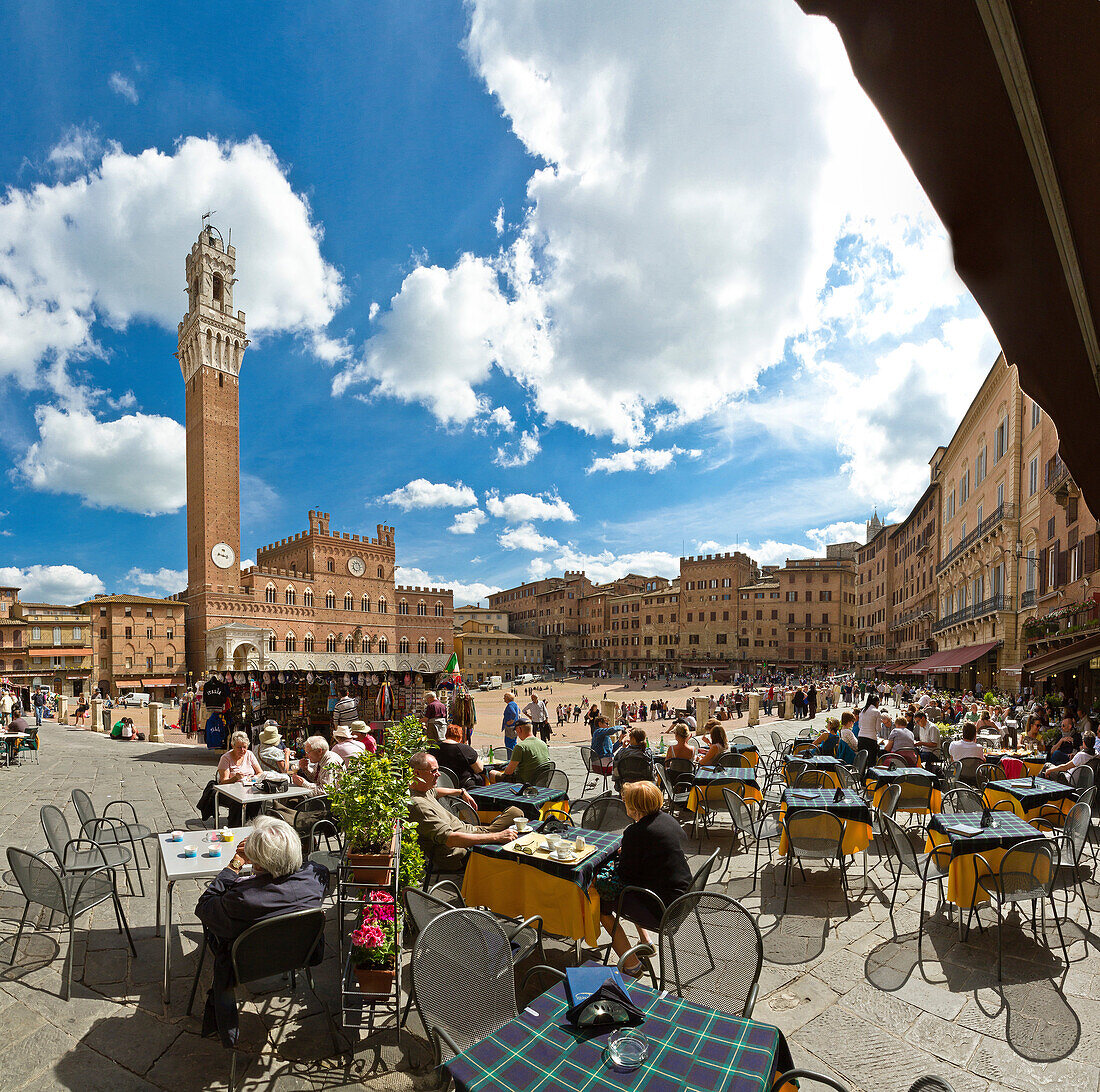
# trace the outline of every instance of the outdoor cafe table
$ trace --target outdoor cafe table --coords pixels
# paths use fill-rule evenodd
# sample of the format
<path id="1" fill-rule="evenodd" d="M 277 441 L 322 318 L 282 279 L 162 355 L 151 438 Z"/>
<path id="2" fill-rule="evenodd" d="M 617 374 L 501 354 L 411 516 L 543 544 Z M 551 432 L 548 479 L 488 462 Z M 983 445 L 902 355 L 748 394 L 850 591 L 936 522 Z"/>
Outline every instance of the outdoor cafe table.
<path id="1" fill-rule="evenodd" d="M 980 825 L 980 813 L 939 814 L 932 817 L 929 824 L 925 852 L 949 853 L 947 900 L 963 909 L 988 900 L 976 883 L 979 868 L 982 875 L 988 874 L 988 870 L 978 862 L 975 855 L 980 853 L 992 869 L 997 869 L 1006 850 L 1019 843 L 1039 836 L 1040 832 L 1014 812 L 1004 810 L 990 812 L 990 827 L 983 829 Z"/>
<path id="2" fill-rule="evenodd" d="M 705 767 L 696 770 L 692 776 L 692 788 L 686 804 L 687 809 L 693 812 L 698 812 L 703 801 L 709 804 L 722 800 L 721 789 L 724 786 L 740 785 L 739 795 L 748 800 L 763 801 L 756 770 L 752 768 L 728 769 L 717 769 Z M 685 783 L 687 779 L 685 774 L 682 779 Z"/>
<path id="3" fill-rule="evenodd" d="M 17 749 L 18 744 L 29 737 L 28 733 L 10 732 L 0 733 L 0 739 L 6 744 L 5 749 L 7 765 L 10 766 L 16 761 Z"/>
<path id="4" fill-rule="evenodd" d="M 292 784 L 283 791 L 272 793 L 265 793 L 256 786 L 242 782 L 214 785 L 214 825 L 216 829 L 220 825 L 219 808 L 219 798 L 224 796 L 243 806 L 271 801 L 284 802 L 310 796 L 313 790 L 308 786 L 296 786 Z"/>
<path id="5" fill-rule="evenodd" d="M 156 911 L 156 936 L 161 934 L 161 893 L 163 876 L 166 895 L 164 925 L 164 956 L 162 996 L 166 1004 L 170 999 L 170 961 L 172 930 L 173 892 L 175 884 L 181 880 L 210 880 L 227 866 L 241 840 L 250 834 L 251 827 L 230 828 L 234 839 L 227 843 L 223 842 L 211 843 L 209 830 L 182 831 L 183 841 L 171 842 L 169 834 L 161 833 L 157 835 L 159 850 L 159 863 L 157 867 Z M 198 855 L 192 858 L 184 857 L 184 851 L 188 845 L 197 847 Z M 221 850 L 220 856 L 210 856 L 211 844 Z"/>
<path id="6" fill-rule="evenodd" d="M 877 809 L 880 805 L 882 795 L 889 786 L 905 779 L 914 779 L 927 780 L 932 783 L 931 804 L 931 813 L 939 813 L 942 802 L 942 794 L 938 784 L 938 779 L 932 771 L 919 767 L 882 767 L 876 766 L 868 769 L 866 773 L 866 786 L 872 793 L 872 803 Z M 929 809 L 918 809 L 908 808 L 900 802 L 897 810 L 904 812 L 927 814 Z"/>
<path id="7" fill-rule="evenodd" d="M 638 1071 L 624 1072 L 610 1067 L 604 1057 L 609 1033 L 582 1037 L 564 1019 L 568 1007 L 564 982 L 541 995 L 506 1025 L 445 1063 L 458 1092 L 556 1092 L 561 1089 L 609 1092 L 625 1089 L 646 1092 L 793 1092 L 793 1084 L 774 1089 L 775 1076 L 793 1067 L 790 1050 L 782 1032 L 775 1026 L 720 1013 L 631 981 L 628 987 L 631 998 L 646 1017 L 639 1028 L 649 1042 L 649 1055 Z"/>
<path id="8" fill-rule="evenodd" d="M 1028 778 L 991 781 L 986 785 L 984 797 L 987 805 L 992 808 L 1002 801 L 1007 800 L 1011 802 L 1013 810 L 1022 818 L 1028 820 L 1038 818 L 1043 807 L 1050 805 L 1066 814 L 1076 801 L 1076 789 L 1062 783 L 1042 778 Z"/>
<path id="9" fill-rule="evenodd" d="M 836 770 L 846 765 L 838 757 L 827 755 L 813 755 L 802 757 L 795 755 L 794 759 L 805 764 L 805 771 L 818 770 L 825 772 L 830 776 L 834 789 L 840 786 L 839 776 Z M 789 785 L 789 768 L 785 761 L 784 766 L 785 779 Z"/>
<path id="10" fill-rule="evenodd" d="M 781 818 L 802 809 L 812 809 L 825 811 L 842 819 L 844 830 L 841 846 L 843 855 L 850 856 L 866 850 L 872 839 L 871 813 L 867 803 L 853 790 L 843 788 L 841 800 L 835 800 L 836 788 L 788 788 L 783 791 L 781 810 Z M 779 854 L 787 854 L 786 828 L 784 823 L 779 845 Z"/>
<path id="11" fill-rule="evenodd" d="M 538 788 L 529 787 L 526 795 L 522 794 L 523 785 L 509 782 L 501 782 L 490 786 L 474 787 L 467 790 L 474 801 L 481 823 L 489 823 L 510 806 L 518 807 L 529 820 L 536 821 L 543 817 L 543 813 L 553 805 L 565 802 L 564 811 L 568 812 L 568 799 L 566 791 L 560 789 Z"/>
<path id="12" fill-rule="evenodd" d="M 1047 762 L 1045 755 L 1041 754 L 1036 755 L 1024 752 L 987 751 L 985 756 L 987 761 L 993 763 L 1001 763 L 1005 760 L 1014 760 L 1020 762 L 1022 766 L 1022 772 L 1019 776 L 1025 776 L 1040 775 Z M 1011 773 L 1007 766 L 1004 771 L 1011 776 L 1018 776 Z"/>
<path id="13" fill-rule="evenodd" d="M 586 844 L 596 846 L 597 850 L 576 864 L 572 864 L 523 855 L 501 844 L 471 846 L 463 881 L 462 894 L 467 905 L 486 907 L 503 916 L 525 918 L 535 915 L 542 916 L 545 930 L 554 935 L 586 941 L 592 948 L 598 944 L 600 930 L 600 897 L 594 885 L 595 874 L 618 852 L 622 837 L 621 832 L 592 831 L 578 827 L 562 833 L 573 839 L 582 835 Z"/>

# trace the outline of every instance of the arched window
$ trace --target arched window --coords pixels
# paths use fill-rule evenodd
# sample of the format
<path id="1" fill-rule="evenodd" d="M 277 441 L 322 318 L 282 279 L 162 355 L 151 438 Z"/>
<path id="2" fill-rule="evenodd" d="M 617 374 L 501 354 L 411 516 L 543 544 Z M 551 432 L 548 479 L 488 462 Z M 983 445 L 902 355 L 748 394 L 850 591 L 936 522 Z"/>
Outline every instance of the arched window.
<path id="1" fill-rule="evenodd" d="M 361 599 L 361 608 L 362 612 L 370 612 L 370 597 L 367 595 L 363 595 Z"/>
<path id="2" fill-rule="evenodd" d="M 276 652 L 277 648 L 277 644 L 276 639 L 274 635 L 270 635 L 268 638 L 268 651 L 272 653 Z"/>
<path id="3" fill-rule="evenodd" d="M 330 590 L 326 592 L 325 601 L 325 605 L 327 609 L 334 610 L 336 603 L 335 593 Z"/>
<path id="4" fill-rule="evenodd" d="M 344 609 L 351 612 L 354 608 L 354 598 L 351 592 L 346 592 L 344 599 Z"/>
<path id="5" fill-rule="evenodd" d="M 267 603 L 272 604 L 276 603 L 277 599 L 277 590 L 274 584 L 268 584 L 265 590 L 265 599 Z"/>
<path id="6" fill-rule="evenodd" d="M 408 615 L 408 604 L 406 600 L 403 599 L 399 601 L 397 614 L 402 615 Z"/>
<path id="7" fill-rule="evenodd" d="M 416 612 L 418 616 L 426 616 L 427 612 L 426 604 L 421 600 L 417 605 L 417 610 Z"/>
<path id="8" fill-rule="evenodd" d="M 409 642 L 407 637 L 402 637 L 399 641 L 399 654 L 408 654 L 409 650 Z"/>
<path id="9" fill-rule="evenodd" d="M 311 588 L 307 588 L 304 593 L 303 600 L 306 607 L 313 607 L 313 593 Z"/>
<path id="10" fill-rule="evenodd" d="M 377 570 L 377 574 L 379 579 L 384 579 L 384 567 L 379 566 Z"/>
<path id="11" fill-rule="evenodd" d="M 378 612 L 383 614 L 387 613 L 387 603 L 385 597 L 380 597 L 378 601 Z"/>
<path id="12" fill-rule="evenodd" d="M 435 643 L 435 653 L 438 655 L 443 654 L 445 650 L 444 642 L 442 638 L 438 638 Z"/>
<path id="13" fill-rule="evenodd" d="M 288 633 L 285 638 L 285 651 L 289 653 L 296 651 L 296 639 L 294 634 Z"/>
<path id="14" fill-rule="evenodd" d="M 426 654 L 428 645 L 426 637 L 421 637 L 418 642 L 418 653 L 422 655 Z"/>
<path id="15" fill-rule="evenodd" d="M 303 647 L 305 652 L 313 653 L 314 649 L 314 639 L 312 633 L 307 633 L 303 641 Z"/>
<path id="16" fill-rule="evenodd" d="M 334 559 L 330 558 L 327 561 L 327 571 L 332 572 L 335 570 L 335 564 Z"/>
<path id="17" fill-rule="evenodd" d="M 288 587 L 285 593 L 285 601 L 287 605 L 294 605 L 296 602 L 296 593 L 294 588 Z"/>
<path id="18" fill-rule="evenodd" d="M 326 651 L 330 653 L 336 653 L 336 638 L 333 634 L 329 634 L 326 640 Z"/>
<path id="19" fill-rule="evenodd" d="M 223 298 L 223 279 L 220 274 L 214 274 L 212 281 L 212 297 L 215 302 L 221 303 Z"/>
<path id="20" fill-rule="evenodd" d="M 440 602 L 435 603 L 435 617 L 444 617 L 444 605 Z"/>
<path id="21" fill-rule="evenodd" d="M 388 647 L 388 642 L 386 636 L 380 636 L 378 640 L 378 650 L 379 654 L 384 655 L 387 653 Z"/>
<path id="22" fill-rule="evenodd" d="M 345 654 L 353 654 L 355 650 L 354 645 L 354 638 L 350 637 L 346 637 L 344 643 L 344 648 Z"/>

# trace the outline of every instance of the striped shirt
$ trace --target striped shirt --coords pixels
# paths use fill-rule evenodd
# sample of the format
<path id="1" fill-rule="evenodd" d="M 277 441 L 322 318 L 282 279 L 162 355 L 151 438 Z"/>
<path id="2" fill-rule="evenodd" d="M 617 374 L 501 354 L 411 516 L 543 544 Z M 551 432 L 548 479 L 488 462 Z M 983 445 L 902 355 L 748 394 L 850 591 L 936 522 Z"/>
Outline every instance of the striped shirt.
<path id="1" fill-rule="evenodd" d="M 358 719 L 358 705 L 355 698 L 349 695 L 341 698 L 336 702 L 333 713 L 335 726 L 349 725 Z"/>

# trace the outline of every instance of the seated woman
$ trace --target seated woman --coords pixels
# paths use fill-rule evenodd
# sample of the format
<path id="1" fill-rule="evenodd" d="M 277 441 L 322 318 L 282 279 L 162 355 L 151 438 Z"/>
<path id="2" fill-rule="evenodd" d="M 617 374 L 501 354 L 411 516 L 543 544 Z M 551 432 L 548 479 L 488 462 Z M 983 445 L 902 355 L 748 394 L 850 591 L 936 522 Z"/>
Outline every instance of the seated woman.
<path id="1" fill-rule="evenodd" d="M 910 766 L 917 767 L 921 765 L 917 752 L 915 739 L 904 718 L 899 716 L 893 726 L 883 752 L 899 756 Z"/>
<path id="2" fill-rule="evenodd" d="M 836 717 L 829 717 L 826 722 L 826 729 L 817 739 L 810 753 L 835 757 L 846 765 L 850 765 L 855 761 L 856 751 L 840 735 L 841 723 Z"/>
<path id="3" fill-rule="evenodd" d="M 1032 753 L 1045 752 L 1045 747 L 1042 739 L 1043 725 L 1039 715 L 1032 714 L 1028 716 L 1024 737 L 1024 744 L 1027 750 Z"/>
<path id="4" fill-rule="evenodd" d="M 1090 731 L 1084 734 L 1082 741 L 1081 748 L 1077 751 L 1066 761 L 1058 765 L 1048 765 L 1044 767 L 1042 776 L 1046 777 L 1052 775 L 1069 773 L 1081 766 L 1088 764 L 1096 755 L 1096 735 Z"/>
<path id="5" fill-rule="evenodd" d="M 281 746 L 281 738 L 278 726 L 274 721 L 269 720 L 264 724 L 255 753 L 262 770 L 270 772 L 289 773 L 288 753 L 286 749 Z"/>
<path id="6" fill-rule="evenodd" d="M 689 743 L 690 730 L 685 722 L 677 721 L 673 726 L 674 742 L 666 749 L 666 760 L 674 758 L 695 761 L 695 752 Z"/>
<path id="7" fill-rule="evenodd" d="M 249 748 L 249 738 L 244 732 L 238 731 L 231 735 L 229 741 L 230 749 L 223 754 L 219 761 L 216 775 L 217 783 L 226 785 L 243 782 L 248 778 L 262 776 L 263 770 L 256 756 Z M 239 826 L 243 822 L 241 805 L 235 801 L 227 801 L 228 821 L 229 826 Z M 249 804 L 246 818 L 250 818 L 259 811 L 261 804 Z"/>
<path id="8" fill-rule="evenodd" d="M 853 712 L 847 711 L 841 714 L 840 723 L 840 738 L 851 748 L 853 752 L 858 750 L 858 740 L 853 726 L 857 724 L 857 715 Z"/>
<path id="9" fill-rule="evenodd" d="M 710 746 L 706 753 L 698 762 L 699 767 L 714 766 L 721 757 L 728 752 L 728 740 L 725 730 L 718 721 L 712 720 L 707 722 L 705 729 L 709 734 Z"/>
<path id="10" fill-rule="evenodd" d="M 624 830 L 618 858 L 601 870 L 596 880 L 601 902 L 601 922 L 612 937 L 612 946 L 619 955 L 625 954 L 631 945 L 621 925 L 615 928 L 615 914 L 620 891 L 627 886 L 639 886 L 652 891 L 666 907 L 689 889 L 692 875 L 682 846 L 682 831 L 678 822 L 662 809 L 665 800 L 660 789 L 652 781 L 639 781 L 623 786 L 622 797 L 627 813 L 633 822 Z M 648 929 L 658 929 L 663 909 L 653 899 L 643 894 L 631 892 L 623 900 L 622 917 L 634 923 L 643 942 L 649 942 Z M 641 974 L 642 966 L 636 958 L 623 968 L 629 973 Z"/>
<path id="11" fill-rule="evenodd" d="M 237 1042 L 239 1027 L 230 953 L 233 941 L 249 927 L 266 918 L 320 907 L 328 882 L 328 869 L 311 861 L 303 864 L 299 835 L 285 822 L 264 815 L 255 820 L 250 836 L 238 843 L 234 856 L 200 896 L 195 911 L 204 928 L 204 936 L 214 956 L 214 975 L 204 1008 L 202 1035 L 218 1034 L 224 1046 L 231 1047 Z M 311 962 L 318 965 L 324 956 L 322 939 Z M 252 863 L 252 876 L 240 877 L 240 873 L 246 863 Z"/>
<path id="12" fill-rule="evenodd" d="M 652 780 L 652 757 L 649 751 L 648 741 L 645 729 L 640 727 L 630 729 L 627 744 L 618 750 L 614 756 L 613 771 L 613 777 L 617 783 L 621 781 L 620 768 L 624 759 L 631 758 L 636 758 L 644 761 L 649 772 L 648 777 Z M 635 780 L 641 780 L 635 775 Z"/>

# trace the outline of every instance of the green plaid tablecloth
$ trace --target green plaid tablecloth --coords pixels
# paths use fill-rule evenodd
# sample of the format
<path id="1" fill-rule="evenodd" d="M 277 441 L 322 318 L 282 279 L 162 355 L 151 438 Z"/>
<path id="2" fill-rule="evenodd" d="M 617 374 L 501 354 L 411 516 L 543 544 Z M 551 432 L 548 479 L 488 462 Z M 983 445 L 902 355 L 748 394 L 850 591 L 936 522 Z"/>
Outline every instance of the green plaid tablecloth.
<path id="1" fill-rule="evenodd" d="M 519 807 L 526 817 L 532 820 L 539 820 L 543 805 L 566 800 L 568 795 L 564 790 L 540 788 L 533 790 L 532 795 L 521 795 L 522 785 L 514 783 L 503 782 L 488 786 L 467 789 L 479 811 L 503 811 L 511 806 Z"/>
<path id="2" fill-rule="evenodd" d="M 757 787 L 757 771 L 753 768 L 725 769 L 716 770 L 709 768 L 704 768 L 696 771 L 692 777 L 692 784 L 701 787 L 715 785 L 729 784 L 735 782 L 744 782 Z"/>
<path id="3" fill-rule="evenodd" d="M 640 1029 L 649 1041 L 650 1055 L 639 1071 L 621 1072 L 607 1066 L 604 1057 L 608 1034 L 582 1039 L 564 1019 L 567 1007 L 564 983 L 540 996 L 514 1020 L 445 1064 L 459 1092 L 610 1092 L 628 1088 L 640 1092 L 770 1092 L 776 1075 L 794 1066 L 783 1034 L 774 1026 L 737 1018 L 697 1006 L 674 996 L 659 996 L 646 986 L 631 983 L 630 996 L 646 1015 Z"/>
<path id="4" fill-rule="evenodd" d="M 1014 813 L 1006 810 L 990 812 L 991 825 L 984 829 L 980 827 L 980 815 L 969 814 L 933 815 L 928 828 L 943 834 L 950 844 L 952 857 L 968 854 L 981 853 L 996 848 L 1007 849 L 1025 840 L 1037 837 L 1040 833 L 1036 828 Z"/>
<path id="5" fill-rule="evenodd" d="M 563 836 L 574 838 L 582 834 L 586 844 L 598 846 L 597 851 L 577 864 L 570 864 L 539 857 L 515 854 L 502 845 L 478 845 L 471 847 L 471 852 L 491 856 L 498 856 L 536 868 L 549 874 L 575 883 L 583 890 L 587 890 L 599 869 L 617 853 L 622 841 L 622 832 L 592 831 L 581 827 L 563 832 Z"/>
<path id="6" fill-rule="evenodd" d="M 1045 804 L 1063 800 L 1076 796 L 1076 789 L 1049 779 L 1036 776 L 1034 786 L 1030 777 L 1015 779 L 990 781 L 986 788 L 1007 793 L 1020 801 L 1026 813 Z"/>
<path id="7" fill-rule="evenodd" d="M 857 793 L 849 789 L 841 790 L 843 795 L 839 801 L 834 800 L 837 790 L 831 786 L 826 788 L 786 788 L 783 793 L 783 800 L 788 816 L 800 809 L 812 808 L 826 811 L 842 819 L 870 824 L 872 820 L 869 807 Z"/>

